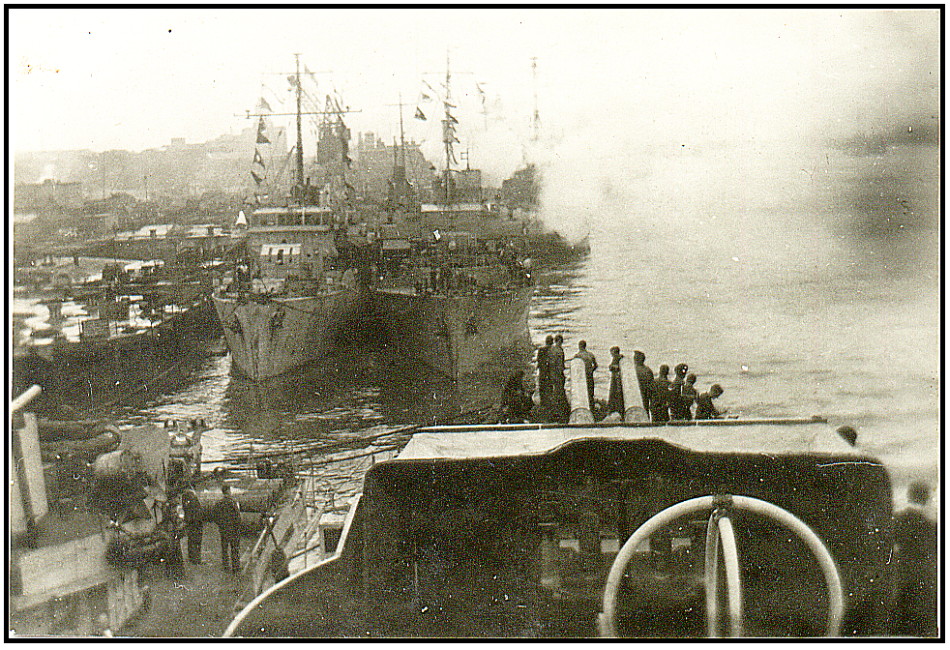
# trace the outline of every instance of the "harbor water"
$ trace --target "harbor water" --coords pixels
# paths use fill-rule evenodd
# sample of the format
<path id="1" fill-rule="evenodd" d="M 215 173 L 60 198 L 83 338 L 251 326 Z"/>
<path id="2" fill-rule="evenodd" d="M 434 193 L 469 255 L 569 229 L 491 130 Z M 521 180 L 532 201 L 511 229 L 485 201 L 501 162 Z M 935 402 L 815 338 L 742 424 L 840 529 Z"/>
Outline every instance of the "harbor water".
<path id="1" fill-rule="evenodd" d="M 883 459 L 891 471 L 898 506 L 910 481 L 920 478 L 937 487 L 940 443 L 939 417 L 940 313 L 938 242 L 939 151 L 935 146 L 910 145 L 869 153 L 826 148 L 775 155 L 773 146 L 697 147 L 678 145 L 628 155 L 622 167 L 589 174 L 585 184 L 571 188 L 577 200 L 571 214 L 550 212 L 551 220 L 586 221 L 592 250 L 586 260 L 539 273 L 529 323 L 535 345 L 550 333 L 563 333 L 569 357 L 582 337 L 599 360 L 596 396 L 607 399 L 609 348 L 617 344 L 627 356 L 639 348 L 655 372 L 660 364 L 688 363 L 701 392 L 717 382 L 726 390 L 718 404 L 743 417 L 826 416 L 833 427 L 847 423 L 857 428 L 859 447 Z M 207 459 L 221 459 L 408 424 L 442 422 L 484 408 L 499 396 L 504 377 L 483 377 L 459 387 L 405 360 L 392 358 L 358 343 L 306 368 L 258 385 L 233 374 L 227 353 L 208 357 L 179 389 L 118 415 L 135 419 L 202 418 L 213 428 L 205 435 Z M 546 177 L 546 197 L 572 182 L 550 175 Z"/>

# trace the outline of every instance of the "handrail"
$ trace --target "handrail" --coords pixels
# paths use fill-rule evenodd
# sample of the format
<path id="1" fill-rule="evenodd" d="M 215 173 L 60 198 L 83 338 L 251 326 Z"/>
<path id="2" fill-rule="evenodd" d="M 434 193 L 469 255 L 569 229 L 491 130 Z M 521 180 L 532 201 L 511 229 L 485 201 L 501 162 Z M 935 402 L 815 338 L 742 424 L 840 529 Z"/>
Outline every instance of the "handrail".
<path id="1" fill-rule="evenodd" d="M 11 414 L 23 408 L 40 394 L 42 390 L 41 386 L 34 384 L 31 387 L 12 400 L 11 407 Z"/>
<path id="2" fill-rule="evenodd" d="M 819 415 L 805 418 L 771 418 L 737 419 L 685 420 L 666 422 L 599 422 L 592 424 L 534 423 L 490 424 L 426 425 L 417 427 L 414 433 L 449 432 L 465 433 L 489 429 L 503 431 L 529 431 L 553 429 L 570 429 L 651 428 L 660 429 L 667 427 L 727 427 L 768 424 L 773 425 L 823 424 L 828 422 L 827 418 Z"/>
<path id="3" fill-rule="evenodd" d="M 817 561 L 824 575 L 828 592 L 828 618 L 826 636 L 840 636 L 840 628 L 844 612 L 844 594 L 840 576 L 835 561 L 822 541 L 810 527 L 791 513 L 771 503 L 751 497 L 738 495 L 722 496 L 709 496 L 688 499 L 667 508 L 649 518 L 624 543 L 611 566 L 605 586 L 603 601 L 603 610 L 598 619 L 601 636 L 616 637 L 616 609 L 620 583 L 637 547 L 656 532 L 682 516 L 695 512 L 721 507 L 725 501 L 733 508 L 745 510 L 773 519 L 796 533 L 809 548 Z M 734 610 L 735 601 L 729 603 Z"/>
<path id="4" fill-rule="evenodd" d="M 357 494 L 348 512 L 341 535 L 334 553 L 312 566 L 307 568 L 278 582 L 259 594 L 240 611 L 229 624 L 222 636 L 225 638 L 232 637 L 240 625 L 250 613 L 272 594 L 306 574 L 313 572 L 322 567 L 333 563 L 339 560 L 349 536 L 355 516 L 356 511 L 361 499 L 362 494 Z"/>
<path id="5" fill-rule="evenodd" d="M 718 637 L 719 606 L 718 589 L 718 566 L 720 537 L 718 529 L 718 520 L 722 512 L 716 508 L 710 516 L 706 528 L 704 573 L 705 585 L 707 629 L 707 637 L 712 638 Z"/>
<path id="6" fill-rule="evenodd" d="M 730 633 L 732 637 L 741 637 L 743 632 L 742 621 L 742 598 L 739 561 L 735 536 L 730 517 L 723 515 L 717 519 L 717 538 L 721 539 L 723 555 L 726 572 L 727 595 L 729 604 L 730 624 Z M 717 621 L 710 622 L 715 626 Z M 718 578 L 714 574 L 713 581 Z"/>

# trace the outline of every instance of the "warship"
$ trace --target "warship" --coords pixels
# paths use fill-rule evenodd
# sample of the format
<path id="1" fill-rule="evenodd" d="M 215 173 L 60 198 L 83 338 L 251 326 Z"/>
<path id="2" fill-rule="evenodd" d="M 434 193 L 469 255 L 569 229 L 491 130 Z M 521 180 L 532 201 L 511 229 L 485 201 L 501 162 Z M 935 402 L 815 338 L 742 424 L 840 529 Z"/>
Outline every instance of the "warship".
<path id="1" fill-rule="evenodd" d="M 346 182 L 348 130 L 342 118 L 344 112 L 338 100 L 328 96 L 325 110 L 309 114 L 323 115 L 318 146 L 318 162 L 325 163 L 325 183 L 313 186 L 305 177 L 302 138 L 302 88 L 298 55 L 295 74 L 289 79 L 296 92 L 296 118 L 295 177 L 291 195 L 284 205 L 262 206 L 252 211 L 249 218 L 238 216 L 239 225 L 247 227 L 244 244 L 245 255 L 235 265 L 230 284 L 212 297 L 232 359 L 232 368 L 257 382 L 286 372 L 326 355 L 338 334 L 350 328 L 366 296 L 359 286 L 355 265 L 359 244 L 366 234 L 356 226 L 356 212 L 351 208 L 352 188 Z M 260 147 L 269 143 L 264 112 L 255 115 L 259 121 L 254 164 L 260 167 L 251 173 L 259 188 L 265 180 L 265 169 Z"/>
<path id="2" fill-rule="evenodd" d="M 372 309 L 382 327 L 384 341 L 394 352 L 412 357 L 452 379 L 479 372 L 494 374 L 525 364 L 530 346 L 527 320 L 533 287 L 529 266 L 505 237 L 486 230 L 486 221 L 479 217 L 481 205 L 470 200 L 480 198 L 480 172 L 471 169 L 453 170 L 456 120 L 450 93 L 450 72 L 446 71 L 442 127 L 445 161 L 439 205 L 434 211 L 419 203 L 406 174 L 404 130 L 400 111 L 400 144 L 390 185 L 389 227 L 380 229 L 378 248 L 381 262 L 372 277 Z"/>

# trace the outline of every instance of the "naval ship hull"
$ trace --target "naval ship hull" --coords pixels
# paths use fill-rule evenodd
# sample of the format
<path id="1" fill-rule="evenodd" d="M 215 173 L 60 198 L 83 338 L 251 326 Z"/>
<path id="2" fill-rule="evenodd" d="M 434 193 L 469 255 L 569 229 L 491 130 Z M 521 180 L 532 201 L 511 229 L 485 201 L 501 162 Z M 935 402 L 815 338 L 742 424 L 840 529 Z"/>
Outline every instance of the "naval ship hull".
<path id="1" fill-rule="evenodd" d="M 346 288 L 315 296 L 271 298 L 265 302 L 241 301 L 234 297 L 214 296 L 214 303 L 232 359 L 232 368 L 254 381 L 259 381 L 282 374 L 324 356 L 331 348 L 336 338 L 357 320 L 362 298 L 361 293 L 356 289 Z"/>
<path id="2" fill-rule="evenodd" d="M 530 343 L 527 320 L 533 287 L 527 286 L 514 289 L 482 294 L 448 295 L 433 293 L 416 293 L 411 289 L 376 289 L 373 294 L 375 311 L 382 324 L 387 345 L 396 353 L 414 357 L 431 368 L 453 379 L 472 373 L 494 371 L 503 366 L 513 367 L 516 361 L 523 366 Z"/>

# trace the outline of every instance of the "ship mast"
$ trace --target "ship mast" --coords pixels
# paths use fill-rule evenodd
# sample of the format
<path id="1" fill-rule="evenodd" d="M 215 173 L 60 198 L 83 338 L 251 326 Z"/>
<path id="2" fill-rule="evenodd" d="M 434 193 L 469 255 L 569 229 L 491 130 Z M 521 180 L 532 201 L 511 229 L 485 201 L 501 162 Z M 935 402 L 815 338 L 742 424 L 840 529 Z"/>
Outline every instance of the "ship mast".
<path id="1" fill-rule="evenodd" d="M 405 168 L 406 163 L 405 160 L 405 142 L 404 135 L 403 112 L 402 110 L 403 104 L 400 91 L 399 96 L 399 114 L 400 136 L 400 149 L 402 166 Z"/>
<path id="2" fill-rule="evenodd" d="M 451 99 L 450 81 L 451 80 L 449 54 L 447 50 L 446 59 L 445 94 L 444 103 L 443 136 L 443 140 L 445 147 L 445 153 L 446 161 L 444 174 L 445 200 L 446 205 L 451 204 L 451 173 L 452 151 L 452 144 L 454 140 L 454 125 L 455 120 L 450 113 Z"/>
<path id="3" fill-rule="evenodd" d="M 300 53 L 295 53 L 296 68 L 295 73 L 296 103 L 296 124 L 297 132 L 296 155 L 296 168 L 295 191 L 297 198 L 303 199 L 304 180 L 302 130 L 302 86 L 300 78 Z"/>
<path id="4" fill-rule="evenodd" d="M 349 136 L 342 119 L 342 114 L 352 112 L 360 112 L 342 108 L 338 102 L 332 106 L 328 105 L 327 110 L 303 111 L 302 106 L 304 93 L 301 80 L 300 53 L 294 53 L 296 65 L 293 73 L 282 72 L 275 74 L 287 75 L 288 82 L 295 87 L 296 111 L 292 113 L 274 112 L 262 102 L 261 112 L 254 112 L 246 111 L 246 118 L 256 117 L 261 119 L 262 126 L 264 117 L 287 116 L 294 116 L 296 120 L 297 137 L 295 150 L 294 181 L 291 190 L 291 200 L 304 203 L 310 200 L 308 196 L 309 183 L 305 184 L 304 171 L 303 132 L 302 117 L 320 115 L 325 117 L 329 115 L 337 116 L 340 127 L 341 138 Z M 255 162 L 263 166 L 263 160 L 257 150 L 255 150 Z M 251 171 L 256 182 L 259 186 L 264 179 Z M 269 142 L 269 140 L 261 140 L 263 133 L 261 125 L 258 134 L 258 142 Z M 313 78 L 314 74 L 304 66 L 305 72 Z M 267 112 L 262 112 L 266 106 Z M 348 164 L 348 159 L 343 162 Z M 344 147 L 344 157 L 346 152 Z"/>

